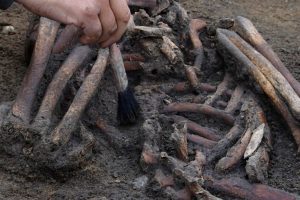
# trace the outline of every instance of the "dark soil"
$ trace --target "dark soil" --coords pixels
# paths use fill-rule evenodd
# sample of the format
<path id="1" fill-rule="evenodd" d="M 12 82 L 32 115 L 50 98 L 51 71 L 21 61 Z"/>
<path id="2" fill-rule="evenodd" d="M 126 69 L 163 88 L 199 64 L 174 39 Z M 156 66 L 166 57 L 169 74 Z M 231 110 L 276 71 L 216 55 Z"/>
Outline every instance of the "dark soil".
<path id="1" fill-rule="evenodd" d="M 37 171 L 9 156 L 0 154 L 0 199 L 102 199 L 157 199 L 158 194 L 146 193 L 144 189 L 136 189 L 133 183 L 136 179 L 145 175 L 139 165 L 139 161 L 143 140 L 143 133 L 138 132 L 143 120 L 141 118 L 137 125 L 132 127 L 124 127 L 119 130 L 124 133 L 122 139 L 116 137 L 116 141 L 107 141 L 103 134 L 92 127 L 97 141 L 93 159 L 83 169 L 73 172 L 69 172 L 67 177 L 58 177 L 54 174 L 49 174 Z M 181 2 L 193 17 L 205 18 L 212 25 L 220 18 L 240 15 L 250 18 L 294 75 L 300 82 L 300 38 L 299 34 L 300 24 L 300 2 L 296 0 L 288 0 L 284 1 L 274 0 L 259 1 L 255 0 L 248 1 L 244 0 L 229 1 L 217 0 L 187 0 Z M 0 11 L 0 23 L 10 23 L 16 28 L 17 33 L 13 35 L 0 34 L 0 102 L 14 100 L 26 69 L 23 53 L 25 34 L 27 25 L 28 13 L 18 6 L 14 6 L 7 11 Z M 271 157 L 271 165 L 268 184 L 287 191 L 300 194 L 300 157 L 296 155 L 296 146 L 280 117 L 269 107 L 265 107 L 273 136 L 273 149 Z M 116 97 L 115 90 L 109 80 L 103 79 L 99 95 L 98 114 L 111 125 L 116 126 Z M 154 115 L 160 103 L 158 99 L 162 99 L 161 94 L 149 86 L 149 90 L 137 91 L 138 101 L 142 103 L 141 107 L 145 118 Z M 88 124 L 89 120 L 84 121 Z"/>

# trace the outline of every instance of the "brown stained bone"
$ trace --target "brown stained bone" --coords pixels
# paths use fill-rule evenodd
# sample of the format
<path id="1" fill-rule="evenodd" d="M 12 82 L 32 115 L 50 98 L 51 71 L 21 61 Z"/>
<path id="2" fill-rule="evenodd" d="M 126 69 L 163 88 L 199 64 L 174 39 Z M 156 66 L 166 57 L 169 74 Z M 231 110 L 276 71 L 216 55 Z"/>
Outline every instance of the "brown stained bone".
<path id="1" fill-rule="evenodd" d="M 229 125 L 233 125 L 235 120 L 233 116 L 229 114 L 224 111 L 217 109 L 208 105 L 203 104 L 187 103 L 171 103 L 163 109 L 162 113 L 181 112 L 186 112 L 199 113 L 207 115 L 207 116 L 217 118 L 221 120 L 225 123 Z"/>
<path id="2" fill-rule="evenodd" d="M 234 91 L 231 97 L 231 98 L 228 103 L 227 108 L 226 106 L 225 111 L 231 114 L 234 114 L 239 108 L 242 100 L 242 96 L 243 96 L 245 92 L 245 88 L 242 86 L 237 86 Z"/>
<path id="3" fill-rule="evenodd" d="M 52 49 L 56 36 L 57 32 L 59 28 L 59 23 L 42 17 L 39 24 L 37 40 L 35 46 L 33 54 L 29 68 L 26 73 L 24 78 L 20 89 L 18 93 L 15 101 L 12 107 L 12 115 L 16 117 L 26 123 L 30 121 L 31 112 L 32 108 L 40 82 L 42 78 L 48 62 Z"/>
<path id="4" fill-rule="evenodd" d="M 108 49 L 99 49 L 98 57 L 91 71 L 84 81 L 77 93 L 74 99 L 67 112 L 64 116 L 62 120 L 59 124 L 54 130 L 51 134 L 51 138 L 53 143 L 57 145 L 61 145 L 66 144 L 69 140 L 73 131 L 76 129 L 76 125 L 87 105 L 95 93 L 97 89 L 106 68 L 107 63 L 109 55 Z"/>
<path id="5" fill-rule="evenodd" d="M 55 75 L 48 88 L 41 105 L 39 109 L 38 113 L 34 121 L 35 124 L 41 127 L 50 125 L 52 114 L 66 85 L 69 80 L 75 72 L 87 58 L 91 52 L 91 49 L 87 46 L 77 46 L 71 53 Z"/>
<path id="6" fill-rule="evenodd" d="M 186 161 L 184 162 L 188 161 L 188 152 L 187 135 L 187 125 L 183 123 L 179 123 L 181 124 L 174 124 L 174 131 L 171 135 L 171 139 L 174 141 L 176 148 L 178 156 L 181 160 Z"/>
<path id="7" fill-rule="evenodd" d="M 218 100 L 225 92 L 226 91 L 227 91 L 229 87 L 231 81 L 233 80 L 230 74 L 226 73 L 223 80 L 218 86 L 216 92 L 206 100 L 204 104 L 211 105 L 213 105 L 217 99 Z"/>
<path id="8" fill-rule="evenodd" d="M 228 171 L 229 170 L 233 169 L 237 164 L 243 157 L 243 156 L 251 137 L 251 129 L 248 128 L 248 129 L 237 143 L 227 152 L 226 156 L 219 160 L 216 166 L 216 170 L 220 172 Z"/>
<path id="9" fill-rule="evenodd" d="M 300 97 L 296 94 L 294 90 L 289 83 L 281 73 L 262 55 L 258 52 L 238 35 L 235 33 L 224 29 L 218 31 L 227 36 L 228 39 L 252 62 L 263 74 L 286 102 L 291 112 L 296 119 L 300 121 Z"/>
<path id="10" fill-rule="evenodd" d="M 187 136 L 188 141 L 189 141 L 209 149 L 213 148 L 217 143 L 216 141 L 213 141 L 197 135 L 189 134 Z"/>
<path id="11" fill-rule="evenodd" d="M 202 126 L 188 119 L 181 116 L 176 115 L 172 115 L 171 117 L 175 122 L 176 123 L 186 123 L 188 130 L 191 131 L 196 134 L 203 137 L 213 141 L 218 141 L 222 138 L 221 137 L 217 135 L 214 131 L 208 128 Z"/>
<path id="12" fill-rule="evenodd" d="M 122 56 L 123 56 L 123 60 L 126 61 L 132 61 L 145 62 L 145 57 L 142 55 L 138 53 L 123 53 Z"/>
<path id="13" fill-rule="evenodd" d="M 295 200 L 300 198 L 295 195 L 291 194 L 284 191 L 273 188 L 266 185 L 258 184 L 250 184 L 250 183 L 243 179 L 237 178 L 233 178 L 217 180 L 212 178 L 208 178 L 210 179 L 205 182 L 205 185 L 211 190 L 237 198 L 252 200 Z"/>
<path id="14" fill-rule="evenodd" d="M 201 67 L 204 57 L 204 52 L 202 43 L 199 37 L 199 32 L 204 29 L 207 25 L 206 22 L 200 19 L 192 19 L 190 22 L 190 28 L 189 26 L 190 32 L 190 38 L 193 45 L 193 51 L 195 52 L 196 56 L 194 66 Z"/>
<path id="15" fill-rule="evenodd" d="M 186 76 L 190 84 L 190 85 L 194 91 L 197 91 L 199 83 L 199 80 L 195 69 L 194 66 L 190 66 L 186 65 L 185 68 L 185 70 Z"/>
<path id="16" fill-rule="evenodd" d="M 235 18 L 234 29 L 242 38 L 248 42 L 259 52 L 270 61 L 277 70 L 283 75 L 293 88 L 298 95 L 299 97 L 300 95 L 300 84 L 293 76 L 290 72 L 282 62 L 278 56 L 273 50 L 270 45 L 266 42 L 262 36 L 257 30 L 250 20 L 246 18 L 239 16 Z"/>
<path id="17" fill-rule="evenodd" d="M 126 72 L 135 71 L 142 70 L 143 68 L 142 64 L 140 63 L 142 62 L 132 61 L 124 61 L 124 67 L 126 71 Z"/>
<path id="18" fill-rule="evenodd" d="M 80 28 L 79 28 L 74 25 L 67 25 L 62 31 L 58 37 L 53 47 L 52 53 L 54 53 L 54 54 L 63 52 L 66 48 L 71 47 L 77 42 L 81 33 L 81 32 Z"/>
<path id="19" fill-rule="evenodd" d="M 213 162 L 218 159 L 219 159 L 226 154 L 228 148 L 230 148 L 240 137 L 244 131 L 242 127 L 239 126 L 241 125 L 235 124 L 230 130 L 225 136 L 225 137 L 216 144 L 211 150 L 207 159 L 208 164 L 209 163 Z"/>
<path id="20" fill-rule="evenodd" d="M 186 82 L 181 82 L 177 84 L 173 87 L 173 89 L 172 90 L 179 93 L 185 93 L 189 92 L 193 90 L 194 90 L 194 88 L 191 90 L 191 86 L 190 83 Z M 215 92 L 216 90 L 216 86 L 212 86 L 212 85 L 205 83 L 201 83 L 197 85 L 196 91 L 203 92 Z"/>
<path id="21" fill-rule="evenodd" d="M 154 8 L 157 4 L 157 0 L 128 0 L 128 5 L 131 6 L 136 6 L 144 8 Z"/>
<path id="22" fill-rule="evenodd" d="M 234 58 L 239 61 L 240 65 L 249 76 L 253 78 L 258 85 L 259 85 L 275 107 L 277 111 L 281 114 L 288 126 L 298 146 L 298 152 L 300 152 L 300 128 L 290 112 L 288 108 L 285 104 L 283 100 L 278 96 L 276 91 L 272 85 L 268 80 L 257 67 L 257 66 L 252 63 L 224 34 L 218 31 L 219 50 L 222 51 L 223 55 L 226 56 L 226 52 L 230 54 L 231 58 Z"/>

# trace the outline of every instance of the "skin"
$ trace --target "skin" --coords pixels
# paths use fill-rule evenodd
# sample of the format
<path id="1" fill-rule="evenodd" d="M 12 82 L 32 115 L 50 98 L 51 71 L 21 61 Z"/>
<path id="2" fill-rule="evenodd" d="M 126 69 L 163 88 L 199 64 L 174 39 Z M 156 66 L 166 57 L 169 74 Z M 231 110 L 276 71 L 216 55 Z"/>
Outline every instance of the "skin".
<path id="1" fill-rule="evenodd" d="M 130 11 L 126 0 L 16 0 L 16 1 L 35 14 L 49 18 L 60 22 L 64 24 L 72 24 L 79 27 L 83 30 L 83 34 L 80 39 L 82 43 L 86 44 L 99 43 L 103 47 L 107 47 L 118 41 L 126 30 L 130 17 Z"/>

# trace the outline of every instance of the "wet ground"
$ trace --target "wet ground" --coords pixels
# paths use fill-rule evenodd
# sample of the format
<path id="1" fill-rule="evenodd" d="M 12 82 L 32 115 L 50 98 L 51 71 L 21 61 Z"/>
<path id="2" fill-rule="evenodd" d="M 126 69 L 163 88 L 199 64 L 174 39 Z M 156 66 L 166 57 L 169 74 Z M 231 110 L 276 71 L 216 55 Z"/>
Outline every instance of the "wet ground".
<path id="1" fill-rule="evenodd" d="M 57 178 L 51 174 L 47 174 L 33 171 L 24 163 L 18 163 L 15 159 L 8 156 L 0 156 L 0 199 L 154 199 L 153 194 L 135 188 L 133 183 L 135 179 L 144 175 L 138 164 L 142 143 L 138 135 L 138 128 L 133 127 L 125 129 L 127 133 L 135 136 L 133 144 L 120 151 L 116 151 L 115 147 L 101 138 L 101 134 L 96 135 L 100 142 L 95 150 L 95 156 L 88 165 L 81 170 L 73 173 L 65 179 Z M 300 2 L 296 0 L 280 0 L 252 1 L 240 0 L 233 1 L 213 0 L 208 1 L 202 0 L 180 1 L 192 16 L 205 19 L 212 25 L 220 18 L 241 15 L 251 19 L 296 78 L 300 81 Z M 19 87 L 26 68 L 23 56 L 24 41 L 28 14 L 21 8 L 15 6 L 7 11 L 0 13 L 0 23 L 8 23 L 13 25 L 18 33 L 11 35 L 0 34 L 0 102 L 13 100 Z M 300 194 L 300 157 L 296 155 L 296 146 L 280 118 L 270 108 L 266 108 L 273 135 L 273 149 L 271 157 L 271 165 L 269 179 L 269 184 L 277 188 Z M 115 125 L 115 115 L 112 111 L 116 103 L 107 98 L 102 103 L 103 117 L 111 121 L 111 125 Z M 103 87 L 107 88 L 102 93 L 101 97 L 113 94 L 114 90 L 107 81 Z M 139 99 L 147 104 L 151 95 Z M 27 169 L 22 172 L 18 169 Z"/>

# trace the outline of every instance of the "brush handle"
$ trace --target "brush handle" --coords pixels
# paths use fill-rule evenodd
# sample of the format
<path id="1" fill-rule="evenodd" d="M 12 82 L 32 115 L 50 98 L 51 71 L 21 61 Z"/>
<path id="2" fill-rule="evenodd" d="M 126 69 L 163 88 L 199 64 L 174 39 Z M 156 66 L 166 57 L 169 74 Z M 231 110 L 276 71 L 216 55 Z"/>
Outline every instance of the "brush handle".
<path id="1" fill-rule="evenodd" d="M 110 63 L 113 70 L 114 77 L 116 82 L 116 85 L 118 92 L 123 92 L 127 89 L 128 85 L 128 80 L 124 65 L 124 64 L 121 52 L 118 46 L 114 43 L 110 48 Z"/>

